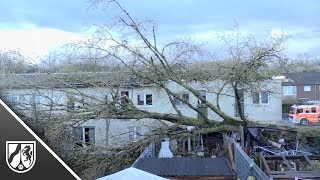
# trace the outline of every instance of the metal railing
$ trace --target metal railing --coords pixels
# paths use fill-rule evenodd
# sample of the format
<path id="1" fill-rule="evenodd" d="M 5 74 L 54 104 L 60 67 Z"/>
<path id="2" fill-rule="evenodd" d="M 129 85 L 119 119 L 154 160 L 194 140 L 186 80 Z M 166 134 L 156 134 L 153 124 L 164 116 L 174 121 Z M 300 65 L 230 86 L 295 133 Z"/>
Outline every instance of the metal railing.
<path id="1" fill-rule="evenodd" d="M 241 146 L 237 143 L 231 138 L 225 134 L 223 135 L 224 145 L 232 144 L 234 148 L 233 157 L 234 155 L 235 167 L 235 171 L 237 175 L 237 177 L 243 180 L 247 179 L 249 176 L 253 176 L 260 180 L 269 180 L 273 178 L 268 177 L 255 163 L 252 158 L 251 158 L 242 150 Z"/>

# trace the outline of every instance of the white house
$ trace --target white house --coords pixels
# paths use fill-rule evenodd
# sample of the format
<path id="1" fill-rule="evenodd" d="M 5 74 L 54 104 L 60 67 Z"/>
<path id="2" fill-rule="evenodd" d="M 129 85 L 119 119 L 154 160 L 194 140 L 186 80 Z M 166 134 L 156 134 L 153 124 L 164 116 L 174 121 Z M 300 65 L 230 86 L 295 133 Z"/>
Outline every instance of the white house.
<path id="1" fill-rule="evenodd" d="M 50 113 L 57 116 L 62 114 L 88 111 L 92 108 L 99 109 L 105 103 L 109 102 L 117 93 L 120 97 L 126 95 L 137 108 L 146 110 L 152 112 L 176 114 L 168 96 L 164 90 L 151 84 L 147 84 L 139 82 L 138 85 L 130 82 L 130 80 L 116 86 L 105 86 L 105 84 L 110 84 L 110 79 L 106 78 L 109 74 L 99 73 L 83 73 L 79 74 L 20 74 L 1 77 L 1 94 L 2 98 L 5 102 L 10 103 L 13 108 L 20 111 L 28 116 L 34 116 L 34 112 L 39 112 Z M 162 121 L 151 119 L 108 119 L 96 117 L 88 120 L 80 124 L 80 128 L 75 129 L 75 133 L 84 143 L 93 143 L 98 146 L 115 145 L 119 145 L 131 141 L 136 141 L 142 135 L 147 133 L 151 129 L 160 127 L 164 125 Z M 282 117 L 282 102 L 281 98 L 282 94 L 281 80 L 274 79 L 272 80 L 266 80 L 259 91 L 243 93 L 242 103 L 244 108 L 244 113 L 248 119 L 255 121 L 280 121 Z M 223 112 L 232 117 L 238 116 L 235 100 L 232 89 L 226 86 L 220 93 L 218 101 L 217 100 L 217 92 L 221 86 L 221 82 L 211 82 L 204 83 L 194 82 L 188 83 L 197 90 L 210 102 L 214 104 L 218 102 Z M 195 107 L 199 107 L 200 101 L 195 96 L 179 85 L 171 81 L 165 84 L 170 90 L 176 93 Z M 198 118 L 198 113 L 177 99 L 174 99 L 174 103 L 184 116 Z M 219 121 L 223 120 L 215 113 L 208 108 L 207 113 L 208 118 Z"/>

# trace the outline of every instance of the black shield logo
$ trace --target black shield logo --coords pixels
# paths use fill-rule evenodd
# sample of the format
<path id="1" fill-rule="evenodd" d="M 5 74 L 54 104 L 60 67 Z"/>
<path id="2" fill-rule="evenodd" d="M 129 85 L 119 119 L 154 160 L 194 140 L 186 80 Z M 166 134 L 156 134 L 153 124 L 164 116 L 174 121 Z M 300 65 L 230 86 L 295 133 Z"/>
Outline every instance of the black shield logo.
<path id="1" fill-rule="evenodd" d="M 6 141 L 6 161 L 9 168 L 15 172 L 20 173 L 24 173 L 30 170 L 34 166 L 36 159 L 36 142 L 34 141 Z"/>

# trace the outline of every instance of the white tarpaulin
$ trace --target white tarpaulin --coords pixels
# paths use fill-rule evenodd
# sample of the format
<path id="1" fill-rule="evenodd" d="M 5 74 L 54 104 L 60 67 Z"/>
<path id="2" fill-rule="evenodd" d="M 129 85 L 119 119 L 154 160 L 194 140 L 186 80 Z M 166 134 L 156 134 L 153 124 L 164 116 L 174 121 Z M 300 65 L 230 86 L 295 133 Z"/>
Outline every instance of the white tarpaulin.
<path id="1" fill-rule="evenodd" d="M 136 168 L 131 167 L 126 169 L 125 169 L 116 173 L 103 177 L 102 177 L 96 180 L 151 180 L 149 179 L 156 180 L 164 180 L 166 179 L 159 176 L 146 172 Z"/>

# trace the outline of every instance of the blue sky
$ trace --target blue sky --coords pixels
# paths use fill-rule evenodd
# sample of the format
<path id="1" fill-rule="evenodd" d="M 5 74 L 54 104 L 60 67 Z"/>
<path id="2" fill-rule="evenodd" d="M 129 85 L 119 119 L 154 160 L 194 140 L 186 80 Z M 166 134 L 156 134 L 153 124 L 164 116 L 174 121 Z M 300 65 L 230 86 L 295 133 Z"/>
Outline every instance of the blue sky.
<path id="1" fill-rule="evenodd" d="M 302 0 L 267 0 L 263 1 L 249 0 L 223 0 L 225 1 L 212 0 L 121 0 L 122 5 L 131 13 L 131 15 L 140 19 L 146 18 L 153 19 L 158 25 L 159 38 L 168 40 L 181 37 L 190 37 L 200 42 L 204 42 L 209 44 L 207 47 L 213 51 L 216 46 L 212 45 L 217 42 L 215 34 L 220 33 L 224 33 L 233 29 L 235 20 L 238 23 L 241 31 L 246 34 L 252 34 L 259 37 L 268 31 L 275 34 L 284 33 L 291 37 L 288 43 L 288 53 L 293 54 L 307 53 L 319 57 L 320 39 L 320 1 L 314 0 L 300 1 Z M 90 3 L 86 0 L 30 0 L 26 1 L 16 0 L 0 1 L 0 48 L 17 49 L 27 56 L 34 58 L 42 56 L 64 44 L 71 41 L 85 39 L 88 34 L 87 30 L 90 25 L 97 24 L 101 24 L 111 22 L 113 17 L 119 14 L 114 7 L 108 7 L 103 11 L 93 8 L 89 8 Z"/>

